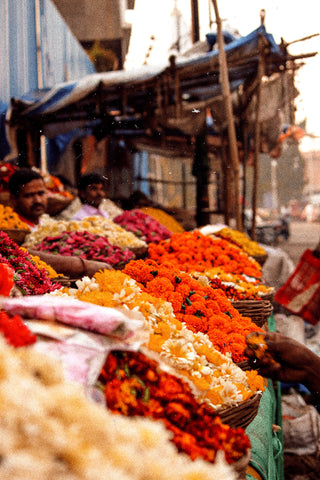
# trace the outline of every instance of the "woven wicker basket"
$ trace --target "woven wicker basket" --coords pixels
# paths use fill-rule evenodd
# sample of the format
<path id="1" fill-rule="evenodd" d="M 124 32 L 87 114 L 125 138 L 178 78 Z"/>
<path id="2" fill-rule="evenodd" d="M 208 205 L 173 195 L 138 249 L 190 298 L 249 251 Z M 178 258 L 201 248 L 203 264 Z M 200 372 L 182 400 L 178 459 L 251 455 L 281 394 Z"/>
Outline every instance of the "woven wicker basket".
<path id="1" fill-rule="evenodd" d="M 252 255 L 252 259 L 253 258 L 261 265 L 259 266 L 263 266 L 266 261 L 268 257 L 268 254 L 267 253 L 263 255 Z"/>
<path id="2" fill-rule="evenodd" d="M 267 293 L 265 293 L 261 294 L 261 300 L 267 300 L 271 302 L 273 302 L 275 294 L 275 290 L 273 288 L 273 290 Z"/>
<path id="3" fill-rule="evenodd" d="M 233 428 L 241 428 L 245 429 L 254 419 L 258 412 L 261 396 L 263 394 L 257 393 L 245 401 L 236 406 L 229 407 L 225 407 L 217 410 L 216 413 L 220 417 L 222 422 L 228 425 Z"/>
<path id="4" fill-rule="evenodd" d="M 19 245 L 22 245 L 25 239 L 26 235 L 30 233 L 30 230 L 22 229 L 2 229 L 2 231 L 6 233 L 11 239 Z"/>
<path id="5" fill-rule="evenodd" d="M 240 368 L 245 371 L 248 370 L 252 370 L 252 367 L 250 365 L 248 360 L 244 360 L 240 362 L 236 362 L 236 365 Z"/>
<path id="6" fill-rule="evenodd" d="M 145 258 L 148 252 L 148 248 L 147 246 L 144 246 L 140 247 L 129 247 L 129 248 L 135 255 L 136 259 L 141 259 Z"/>
<path id="7" fill-rule="evenodd" d="M 73 199 L 72 198 L 64 197 L 63 195 L 57 194 L 51 194 L 48 198 L 47 212 L 50 216 L 54 216 L 57 215 L 70 205 Z"/>
<path id="8" fill-rule="evenodd" d="M 53 277 L 55 278 L 51 278 L 52 283 L 58 283 L 62 285 L 64 287 L 70 287 L 71 285 L 72 279 L 71 279 L 67 277 Z"/>
<path id="9" fill-rule="evenodd" d="M 237 309 L 243 316 L 250 317 L 254 323 L 258 326 L 262 328 L 269 318 L 273 311 L 273 307 L 272 303 L 268 300 L 241 300 L 237 301 L 231 301 L 233 307 Z"/>

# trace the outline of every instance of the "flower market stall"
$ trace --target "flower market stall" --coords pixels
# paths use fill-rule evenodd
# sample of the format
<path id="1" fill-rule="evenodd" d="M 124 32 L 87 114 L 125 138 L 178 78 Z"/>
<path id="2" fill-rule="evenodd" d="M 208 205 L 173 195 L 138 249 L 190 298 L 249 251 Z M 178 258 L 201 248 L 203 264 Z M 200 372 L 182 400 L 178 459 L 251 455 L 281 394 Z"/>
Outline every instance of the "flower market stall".
<path id="1" fill-rule="evenodd" d="M 5 461 L 0 467 L 1 478 L 34 478 L 31 466 L 34 461 L 42 476 L 53 474 L 54 478 L 93 479 L 107 478 L 157 478 L 184 479 L 189 477 L 226 479 L 267 478 L 268 470 L 279 468 L 276 464 L 265 466 L 253 434 L 270 439 L 267 464 L 273 458 L 272 425 L 277 424 L 275 390 L 247 363 L 244 351 L 248 333 L 260 333 L 267 327 L 272 309 L 264 312 L 263 323 L 237 308 L 240 301 L 271 303 L 272 289 L 263 283 L 261 265 L 240 246 L 225 237 L 199 232 L 174 232 L 153 217 L 139 211 L 125 212 L 111 220 L 91 217 L 80 222 L 52 220 L 46 216 L 36 229 L 25 236 L 24 244 L 20 246 L 4 232 L 0 232 L 0 256 L 3 279 L 0 300 L 1 312 L 0 329 L 5 341 L 1 342 L 0 356 L 6 356 L 6 373 L 0 380 L 0 396 L 4 395 L 3 402 L 9 402 L 4 393 L 12 369 L 18 377 L 24 376 L 25 382 L 11 391 L 17 398 L 8 411 L 12 418 L 5 428 L 13 442 L 2 446 Z M 106 261 L 112 268 L 99 271 L 91 278 L 85 276 L 68 283 L 40 259 L 29 254 L 28 248 L 46 250 L 59 255 L 74 255 Z M 23 420 L 17 409 L 25 387 L 35 391 L 25 407 L 26 414 Z M 17 440 L 19 421 L 27 433 L 32 421 L 35 426 L 23 447 Z M 52 438 L 43 439 L 47 428 L 52 430 Z M 18 462 L 22 455 L 27 459 L 23 466 Z M 39 456 L 39 444 L 43 441 L 45 446 Z M 81 432 L 75 440 L 72 431 Z M 134 467 L 129 461 L 136 458 Z"/>

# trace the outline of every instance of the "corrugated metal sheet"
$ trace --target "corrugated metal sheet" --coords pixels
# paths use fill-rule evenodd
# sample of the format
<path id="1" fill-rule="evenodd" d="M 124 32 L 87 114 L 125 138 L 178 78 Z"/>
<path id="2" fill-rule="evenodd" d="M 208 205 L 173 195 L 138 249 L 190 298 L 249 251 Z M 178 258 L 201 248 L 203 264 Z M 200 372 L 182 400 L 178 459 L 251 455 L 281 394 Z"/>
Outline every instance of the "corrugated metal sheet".
<path id="1" fill-rule="evenodd" d="M 36 48 L 35 26 L 34 1 L 26 0 L 0 0 L 1 9 L 0 20 L 0 83 L 0 99 L 6 105 L 9 101 L 11 96 L 20 95 L 29 90 L 37 87 Z"/>
<path id="2" fill-rule="evenodd" d="M 56 8 L 50 0 L 0 0 L 0 94 L 0 101 L 4 104 L 9 104 L 11 97 L 21 96 L 30 91 L 37 89 L 39 85 L 38 78 L 36 20 L 36 5 L 39 5 L 40 17 L 40 34 L 42 77 L 42 88 L 50 88 L 59 83 L 71 80 L 78 80 L 83 76 L 95 71 L 94 67 L 88 58 L 85 52 L 66 24 Z"/>
<path id="3" fill-rule="evenodd" d="M 50 0 L 41 0 L 41 22 L 42 44 L 42 49 L 44 80 L 44 87 L 51 87 L 56 84 L 62 82 L 77 80 L 89 73 L 94 73 L 95 69 L 85 52 L 66 24 L 58 11 L 54 5 Z"/>

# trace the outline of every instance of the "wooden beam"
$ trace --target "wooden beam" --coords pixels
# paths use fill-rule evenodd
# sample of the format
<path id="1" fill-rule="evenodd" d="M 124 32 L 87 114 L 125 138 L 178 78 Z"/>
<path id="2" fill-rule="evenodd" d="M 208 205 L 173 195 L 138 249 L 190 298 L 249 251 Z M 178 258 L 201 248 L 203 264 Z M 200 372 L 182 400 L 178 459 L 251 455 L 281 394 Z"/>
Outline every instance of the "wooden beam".
<path id="1" fill-rule="evenodd" d="M 240 193 L 239 170 L 239 161 L 238 150 L 232 104 L 231 98 L 227 64 L 222 30 L 222 24 L 219 13 L 217 0 L 212 0 L 215 12 L 218 37 L 219 55 L 220 77 L 220 82 L 222 86 L 222 90 L 225 108 L 228 131 L 229 147 L 234 177 L 234 195 L 236 223 L 236 226 L 239 231 L 242 231 L 241 211 L 240 204 Z"/>
<path id="2" fill-rule="evenodd" d="M 252 202 L 252 222 L 251 235 L 252 239 L 256 241 L 257 237 L 256 232 L 256 225 L 257 203 L 258 192 L 259 172 L 260 140 L 261 142 L 261 122 L 260 117 L 262 85 L 262 80 L 264 73 L 265 65 L 264 60 L 263 41 L 259 39 L 260 48 L 261 50 L 260 59 L 258 67 L 258 71 L 257 76 L 258 82 L 256 107 L 255 130 L 255 138 L 253 168 L 253 179 Z"/>

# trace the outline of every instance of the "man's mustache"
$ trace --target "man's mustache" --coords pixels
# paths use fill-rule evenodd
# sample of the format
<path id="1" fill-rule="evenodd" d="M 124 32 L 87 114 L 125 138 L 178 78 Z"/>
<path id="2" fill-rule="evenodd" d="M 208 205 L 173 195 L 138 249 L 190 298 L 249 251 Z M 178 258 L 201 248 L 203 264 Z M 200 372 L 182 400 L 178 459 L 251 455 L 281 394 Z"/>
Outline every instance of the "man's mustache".
<path id="1" fill-rule="evenodd" d="M 40 207 L 44 209 L 46 208 L 45 204 L 40 203 L 36 203 L 32 205 L 31 208 L 32 209 Z"/>

